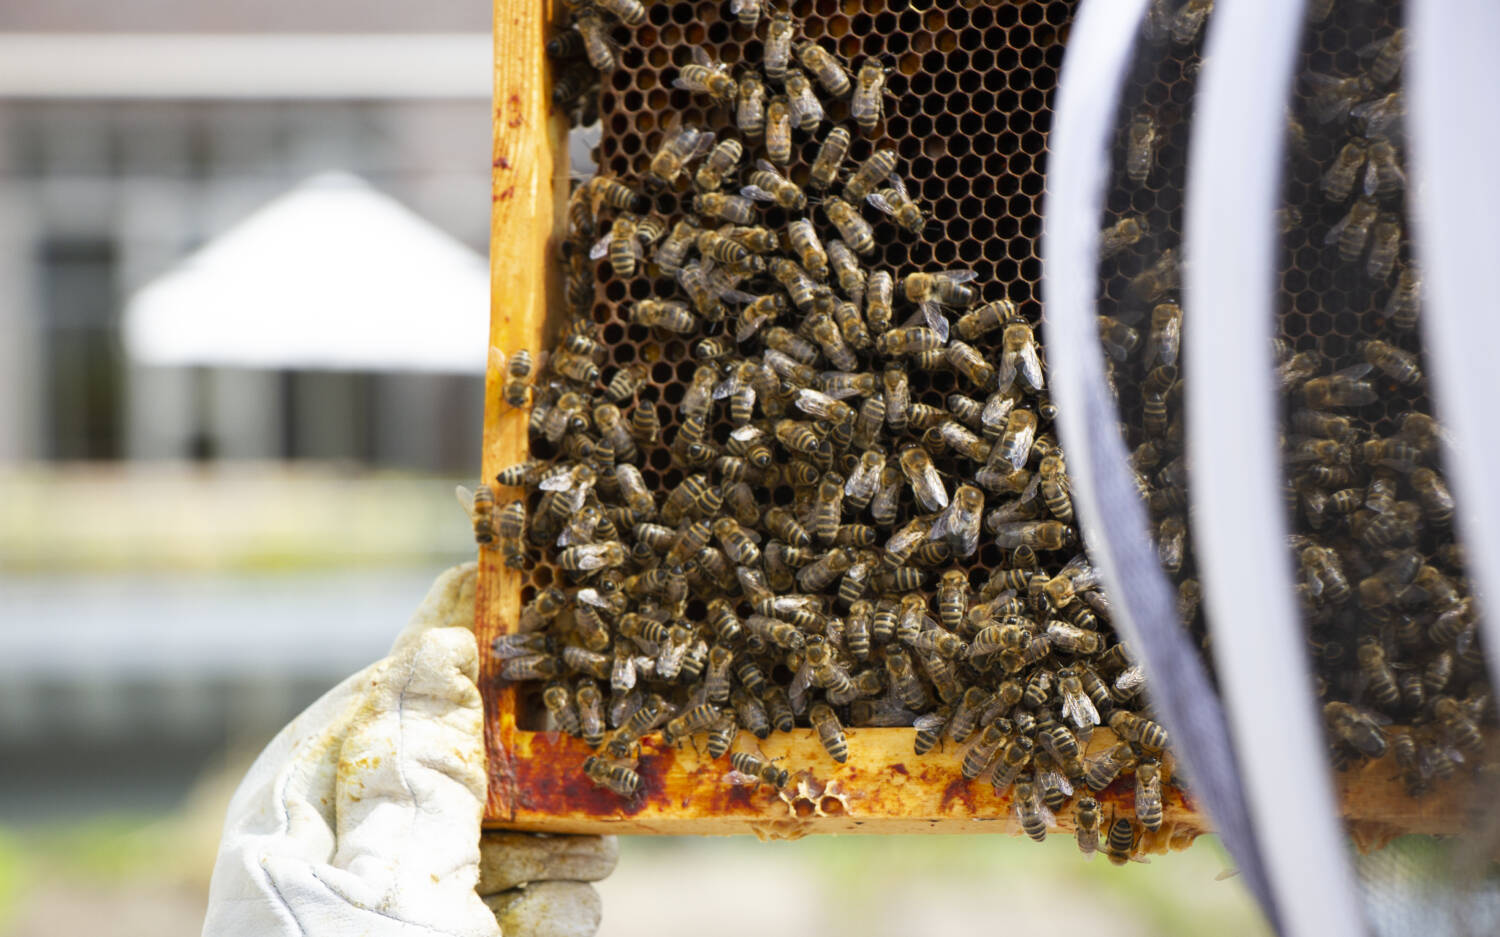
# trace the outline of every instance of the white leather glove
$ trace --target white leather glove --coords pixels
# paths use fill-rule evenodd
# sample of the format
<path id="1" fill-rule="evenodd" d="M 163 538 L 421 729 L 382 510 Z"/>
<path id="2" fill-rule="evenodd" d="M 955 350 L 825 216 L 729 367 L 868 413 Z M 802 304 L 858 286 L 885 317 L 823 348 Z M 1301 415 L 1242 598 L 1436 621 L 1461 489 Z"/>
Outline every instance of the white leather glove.
<path id="1" fill-rule="evenodd" d="M 204 937 L 382 937 L 419 934 L 430 937 L 520 937 L 588 937 L 598 928 L 601 906 L 590 884 L 611 872 L 618 852 L 613 838 L 536 836 L 500 833 L 479 836 L 487 779 L 473 622 L 476 566 L 471 563 L 443 572 L 387 657 L 343 682 L 301 714 L 260 755 L 232 799 L 211 884 Z"/>

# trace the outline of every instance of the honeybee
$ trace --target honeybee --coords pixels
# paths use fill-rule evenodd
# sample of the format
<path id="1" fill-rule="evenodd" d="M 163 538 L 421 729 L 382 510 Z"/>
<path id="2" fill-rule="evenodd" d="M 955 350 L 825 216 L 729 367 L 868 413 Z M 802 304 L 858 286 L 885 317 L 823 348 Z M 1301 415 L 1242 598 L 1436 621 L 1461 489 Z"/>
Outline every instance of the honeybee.
<path id="1" fill-rule="evenodd" d="M 870 330 L 877 336 L 883 336 L 890 328 L 892 321 L 892 303 L 894 288 L 893 276 L 887 271 L 873 271 L 865 282 L 865 319 Z"/>
<path id="2" fill-rule="evenodd" d="M 1066 524 L 1073 521 L 1073 507 L 1069 492 L 1070 488 L 1062 457 L 1049 455 L 1041 460 L 1038 473 L 1040 491 L 1048 508 L 1056 519 Z"/>
<path id="3" fill-rule="evenodd" d="M 599 8 L 613 15 L 627 26 L 636 27 L 644 23 L 646 16 L 646 9 L 639 0 L 599 0 L 598 4 Z"/>
<path id="4" fill-rule="evenodd" d="M 1400 191 L 1406 185 L 1406 176 L 1400 165 L 1395 145 L 1386 139 L 1376 139 L 1370 143 L 1368 151 L 1368 160 L 1363 178 L 1362 189 L 1366 196 L 1387 195 Z"/>
<path id="5" fill-rule="evenodd" d="M 573 25 L 580 35 L 589 64 L 596 70 L 605 73 L 612 72 L 616 66 L 616 56 L 613 42 L 609 39 L 607 27 L 598 12 L 592 8 L 582 8 L 575 13 Z"/>
<path id="6" fill-rule="evenodd" d="M 730 754 L 730 760 L 734 770 L 730 777 L 731 783 L 744 784 L 756 784 L 765 783 L 776 789 L 786 788 L 791 777 L 787 770 L 776 767 L 773 763 L 754 753 L 740 751 Z"/>
<path id="7" fill-rule="evenodd" d="M 929 327 L 936 332 L 940 343 L 947 342 L 949 325 L 940 307 L 965 307 L 973 304 L 977 295 L 974 288 L 966 285 L 978 276 L 973 270 L 948 270 L 935 272 L 921 272 L 909 274 L 903 279 L 903 291 L 907 300 L 919 306 Z"/>
<path id="8" fill-rule="evenodd" d="M 1176 45 L 1187 45 L 1197 40 L 1209 15 L 1213 8 L 1213 0 L 1188 0 L 1174 15 L 1171 22 L 1171 38 Z"/>
<path id="9" fill-rule="evenodd" d="M 824 203 L 824 210 L 829 220 L 837 229 L 841 237 L 849 247 L 857 253 L 863 255 L 872 254 L 875 249 L 873 229 L 868 222 L 864 220 L 849 202 L 837 197 L 829 196 Z"/>
<path id="10" fill-rule="evenodd" d="M 1182 314 L 1181 307 L 1175 303 L 1161 303 L 1154 307 L 1151 316 L 1151 322 L 1144 363 L 1147 368 L 1154 364 L 1172 367 L 1176 366 L 1180 347 Z"/>
<path id="11" fill-rule="evenodd" d="M 1307 380 L 1302 387 L 1304 397 L 1310 407 L 1316 409 L 1355 407 L 1367 405 L 1376 401 L 1379 397 L 1372 384 L 1362 379 L 1371 371 L 1369 363 L 1349 368 L 1331 375 Z"/>
<path id="12" fill-rule="evenodd" d="M 1127 132 L 1126 171 L 1131 182 L 1137 186 L 1145 184 L 1154 167 L 1156 150 L 1159 143 L 1158 129 L 1155 115 L 1150 110 L 1142 109 L 1133 114 Z"/>
<path id="13" fill-rule="evenodd" d="M 660 434 L 661 428 L 655 405 L 648 403 L 642 403 L 636 405 L 632 410 L 629 423 L 632 436 L 642 445 L 651 445 L 656 442 Z"/>
<path id="14" fill-rule="evenodd" d="M 686 90 L 690 92 L 707 94 L 722 103 L 729 103 L 735 99 L 737 91 L 737 83 L 730 75 L 726 65 L 711 62 L 701 47 L 693 46 L 693 55 L 694 61 L 682 67 L 678 77 L 674 81 L 674 87 Z"/>
<path id="15" fill-rule="evenodd" d="M 719 189 L 725 176 L 733 171 L 738 164 L 743 154 L 742 145 L 738 139 L 730 137 L 716 143 L 697 170 L 694 179 L 696 188 L 700 191 L 715 191 Z"/>
<path id="16" fill-rule="evenodd" d="M 549 587 L 538 592 L 535 598 L 522 608 L 518 623 L 520 630 L 524 632 L 534 632 L 543 627 L 558 615 L 568 603 L 568 595 L 555 587 Z"/>
<path id="17" fill-rule="evenodd" d="M 681 334 L 690 334 L 699 328 L 699 321 L 687 304 L 677 300 L 639 300 L 632 305 L 630 316 L 631 322 L 651 328 L 658 328 Z"/>
<path id="18" fill-rule="evenodd" d="M 477 490 L 472 491 L 463 486 L 456 486 L 455 495 L 459 502 L 471 519 L 475 542 L 481 546 L 488 546 L 494 543 L 496 536 L 494 521 L 494 494 L 488 485 L 480 484 Z"/>
<path id="19" fill-rule="evenodd" d="M 997 456 L 1014 471 L 1020 471 L 1027 463 L 1035 441 L 1038 427 L 1038 420 L 1035 413 L 1026 409 L 1014 409 L 1010 413 L 997 448 Z"/>
<path id="20" fill-rule="evenodd" d="M 832 317 L 825 312 L 818 312 L 807 318 L 807 329 L 833 365 L 843 371 L 853 370 L 858 364 L 858 360 Z M 831 292 L 825 287 L 818 287 L 815 293 L 815 304 L 825 298 L 831 298 Z"/>
<path id="21" fill-rule="evenodd" d="M 1447 737 L 1462 753 L 1471 757 L 1483 750 L 1483 737 L 1474 712 L 1463 703 L 1451 697 L 1440 697 L 1433 703 L 1433 715 Z M 1482 711 L 1489 710 L 1486 703 Z"/>
<path id="22" fill-rule="evenodd" d="M 1002 743 L 1006 741 L 1007 733 L 1004 727 L 998 722 L 991 722 L 973 740 L 968 747 L 961 765 L 961 775 L 968 780 L 972 780 L 980 776 L 994 760 Z"/>
<path id="23" fill-rule="evenodd" d="M 771 162 L 783 166 L 787 165 L 791 159 L 791 136 L 792 120 L 789 102 L 783 95 L 771 98 L 766 108 L 765 143 L 767 154 Z"/>
<path id="24" fill-rule="evenodd" d="M 892 187 L 871 193 L 867 198 L 867 202 L 878 210 L 892 217 L 899 226 L 914 234 L 920 234 L 925 226 L 925 219 L 920 208 L 908 193 L 904 184 L 899 177 L 891 176 Z"/>
<path id="25" fill-rule="evenodd" d="M 804 218 L 793 221 L 788 225 L 788 240 L 792 248 L 798 255 L 802 266 L 814 280 L 823 281 L 827 279 L 829 272 L 828 257 L 810 221 Z"/>
<path id="26" fill-rule="evenodd" d="M 783 507 L 772 507 L 767 510 L 764 517 L 765 525 L 775 536 L 796 547 L 809 547 L 812 542 L 811 534 L 802 524 L 798 522 L 792 513 Z"/>
<path id="27" fill-rule="evenodd" d="M 794 28 L 792 18 L 789 13 L 780 12 L 773 15 L 769 21 L 763 56 L 763 69 L 767 77 L 774 81 L 783 80 L 790 57 Z"/>
<path id="28" fill-rule="evenodd" d="M 523 541 L 526 525 L 526 509 L 524 500 L 515 500 L 498 513 L 497 533 L 505 564 L 509 568 L 519 570 L 525 566 L 525 549 Z"/>
<path id="29" fill-rule="evenodd" d="M 1348 142 L 1343 146 L 1334 161 L 1321 180 L 1323 191 L 1331 199 L 1337 202 L 1343 202 L 1352 192 L 1361 167 L 1365 164 L 1368 152 L 1366 142 L 1356 139 Z"/>
<path id="30" fill-rule="evenodd" d="M 1010 388 L 1018 374 L 1031 389 L 1040 390 L 1043 385 L 1043 375 L 1037 344 L 1031 327 L 1023 322 L 1013 322 L 1005 327 L 1003 338 L 1003 349 L 998 377 L 1001 391 Z"/>
<path id="31" fill-rule="evenodd" d="M 523 408 L 530 402 L 530 384 L 533 368 L 533 360 L 530 350 L 522 349 L 514 353 L 509 360 L 506 369 L 507 378 L 504 386 L 503 395 L 505 402 L 513 408 Z"/>
<path id="32" fill-rule="evenodd" d="M 1420 279 L 1417 270 L 1409 265 L 1402 265 L 1395 286 L 1381 311 L 1381 315 L 1392 320 L 1392 324 L 1401 329 L 1410 330 L 1415 327 L 1417 316 L 1420 310 Z"/>
<path id="33" fill-rule="evenodd" d="M 1155 759 L 1143 759 L 1137 765 L 1135 771 L 1136 788 L 1135 793 L 1135 806 L 1136 816 L 1144 830 L 1153 831 L 1160 829 L 1163 818 L 1163 809 L 1160 770 L 1159 762 Z"/>
<path id="34" fill-rule="evenodd" d="M 676 223 L 670 232 L 657 248 L 652 257 L 653 262 L 665 273 L 674 274 L 680 270 L 689 250 L 697 241 L 700 229 L 684 220 Z"/>
<path id="35" fill-rule="evenodd" d="M 1159 752 L 1166 748 L 1169 740 L 1166 729 L 1155 722 L 1139 715 L 1125 710 L 1118 710 L 1110 716 L 1109 726 L 1120 738 L 1133 742 L 1145 749 Z"/>
<path id="36" fill-rule="evenodd" d="M 1372 699 L 1386 708 L 1400 705 L 1401 695 L 1395 671 L 1387 660 L 1385 650 L 1377 638 L 1367 635 L 1361 639 L 1357 647 L 1356 656 L 1361 676 Z"/>
<path id="37" fill-rule="evenodd" d="M 737 86 L 736 101 L 736 124 L 741 132 L 752 139 L 760 136 L 765 130 L 766 87 L 757 74 L 749 73 L 740 78 Z M 739 0 L 757 5 L 760 0 Z"/>
<path id="38" fill-rule="evenodd" d="M 808 133 L 814 132 L 826 116 L 821 103 L 813 92 L 811 83 L 804 73 L 794 68 L 789 68 L 785 77 L 784 84 L 790 116 L 793 124 L 796 128 Z"/>
<path id="39" fill-rule="evenodd" d="M 1099 845 L 1100 808 L 1097 800 L 1091 796 L 1083 796 L 1075 803 L 1075 838 L 1080 851 L 1091 860 Z"/>
<path id="40" fill-rule="evenodd" d="M 553 648 L 553 642 L 550 635 L 522 632 L 517 632 L 498 635 L 491 644 L 491 655 L 503 660 L 518 657 L 549 653 Z"/>
<path id="41" fill-rule="evenodd" d="M 535 654 L 516 657 L 505 660 L 500 670 L 500 680 L 507 682 L 521 682 L 553 679 L 562 675 L 563 668 L 558 658 L 545 654 Z"/>
<path id="42" fill-rule="evenodd" d="M 1325 237 L 1325 244 L 1338 244 L 1341 259 L 1347 262 L 1354 262 L 1363 253 L 1370 236 L 1371 229 L 1379 213 L 1376 204 L 1368 198 L 1361 198 L 1356 200 L 1348 213 L 1338 222 L 1332 226 Z"/>
<path id="43" fill-rule="evenodd" d="M 731 13 L 736 16 L 738 23 L 747 29 L 754 31 L 759 21 L 765 0 L 731 0 L 730 7 Z"/>
<path id="44" fill-rule="evenodd" d="M 1016 779 L 1012 793 L 1013 806 L 1022 830 L 1035 841 L 1040 842 L 1044 840 L 1047 833 L 1048 821 L 1043 815 L 1051 813 L 1039 804 L 1033 775 L 1022 775 Z"/>
<path id="45" fill-rule="evenodd" d="M 746 185 L 739 191 L 742 196 L 758 201 L 771 202 L 786 210 L 800 210 L 806 205 L 806 198 L 801 189 L 778 171 L 775 166 L 763 159 L 756 162 L 756 169 L 750 173 Z"/>
<path id="46" fill-rule="evenodd" d="M 880 182 L 891 176 L 896 167 L 897 155 L 893 149 L 878 149 L 859 165 L 846 182 L 843 192 L 843 198 L 852 204 L 861 204 Z"/>
<path id="47" fill-rule="evenodd" d="M 819 191 L 825 190 L 832 185 L 843 163 L 851 142 L 848 130 L 843 127 L 835 127 L 825 136 L 809 169 L 808 186 Z"/>
<path id="48" fill-rule="evenodd" d="M 1185 522 L 1180 515 L 1172 514 L 1164 518 L 1158 526 L 1156 533 L 1158 558 L 1163 569 L 1174 575 L 1180 570 L 1183 558 L 1186 534 Z"/>
<path id="49" fill-rule="evenodd" d="M 583 761 L 582 770 L 597 786 L 603 787 L 622 797 L 632 797 L 640 787 L 640 777 L 634 770 L 618 763 L 590 755 Z"/>
<path id="50" fill-rule="evenodd" d="M 1377 283 L 1383 283 L 1388 279 L 1400 249 L 1403 233 L 1403 229 L 1400 217 L 1394 214 L 1382 214 L 1375 223 L 1372 231 L 1370 252 L 1367 258 L 1365 270 L 1368 276 Z"/>
<path id="51" fill-rule="evenodd" d="M 909 445 L 902 450 L 899 456 L 899 465 L 917 500 L 926 511 L 937 511 L 948 506 L 949 497 L 930 455 L 921 446 Z"/>
<path id="52" fill-rule="evenodd" d="M 979 532 L 984 505 L 984 494 L 978 487 L 970 484 L 960 484 L 953 496 L 951 503 L 939 516 L 933 527 L 930 535 L 933 540 L 943 540 L 949 547 L 953 556 L 961 558 L 972 556 L 978 549 Z M 913 491 L 917 489 L 913 481 Z"/>
<path id="53" fill-rule="evenodd" d="M 649 165 L 647 179 L 654 185 L 671 186 L 691 162 L 703 155 L 714 144 L 715 134 L 691 127 L 679 127 L 667 133 Z"/>
<path id="54" fill-rule="evenodd" d="M 1149 226 L 1144 216 L 1132 215 L 1120 219 L 1101 231 L 1099 253 L 1101 259 L 1107 259 L 1124 249 L 1137 243 L 1149 233 Z"/>
<path id="55" fill-rule="evenodd" d="M 808 717 L 821 743 L 830 756 L 837 762 L 841 764 L 848 760 L 848 750 L 846 734 L 833 709 L 825 703 L 812 704 L 809 710 Z"/>
<path id="56" fill-rule="evenodd" d="M 547 686 L 543 692 L 543 703 L 549 714 L 556 729 L 563 733 L 577 737 L 581 736 L 580 720 L 572 698 L 565 684 L 554 683 Z"/>
<path id="57" fill-rule="evenodd" d="M 632 276 L 642 255 L 641 245 L 636 236 L 638 219 L 628 213 L 622 213 L 615 218 L 610 230 L 592 248 L 589 253 L 589 259 L 598 260 L 608 256 L 611 266 L 615 273 L 623 277 Z"/>
<path id="58" fill-rule="evenodd" d="M 849 93 L 851 86 L 851 80 L 846 70 L 830 53 L 815 42 L 805 41 L 798 46 L 796 50 L 799 59 L 805 69 L 816 77 L 819 83 L 827 92 L 835 97 L 843 97 Z"/>
<path id="59" fill-rule="evenodd" d="M 849 116 L 864 133 L 873 133 L 882 119 L 886 77 L 886 69 L 876 60 L 872 58 L 866 60 L 858 70 L 849 107 Z"/>
<path id="60" fill-rule="evenodd" d="M 799 587 L 805 592 L 816 592 L 825 588 L 849 570 L 855 560 L 853 552 L 845 548 L 833 548 L 796 572 L 796 576 Z"/>
<path id="61" fill-rule="evenodd" d="M 1400 383 L 1411 385 L 1421 381 L 1422 375 L 1416 354 L 1404 350 L 1379 340 L 1367 340 L 1361 344 L 1360 351 L 1363 358 L 1388 377 Z"/>
<path id="62" fill-rule="evenodd" d="M 1057 684 L 1062 716 L 1080 729 L 1100 724 L 1099 714 L 1093 702 L 1084 691 L 1082 682 L 1076 670 L 1070 667 L 1059 670 Z"/>
<path id="63" fill-rule="evenodd" d="M 693 707 L 668 721 L 662 729 L 662 739 L 666 744 L 673 745 L 690 736 L 709 729 L 719 720 L 722 712 L 719 707 L 711 703 L 704 703 Z"/>
<path id="64" fill-rule="evenodd" d="M 1383 757 L 1387 750 L 1388 744 L 1380 717 L 1341 701 L 1330 701 L 1324 705 L 1323 715 L 1331 735 L 1363 755 L 1373 759 Z"/>
<path id="65" fill-rule="evenodd" d="M 1098 791 L 1105 790 L 1125 768 L 1136 760 L 1129 741 L 1120 741 L 1109 748 L 1083 759 L 1084 779 L 1091 789 Z"/>
<path id="66" fill-rule="evenodd" d="M 1133 826 L 1127 817 L 1116 817 L 1109 828 L 1105 848 L 1105 853 L 1112 864 L 1123 865 L 1132 859 L 1136 838 Z M 1199 0 L 1190 0 L 1190 2 L 1199 2 Z"/>
<path id="67" fill-rule="evenodd" d="M 597 748 L 603 741 L 605 730 L 602 694 L 597 684 L 588 678 L 579 681 L 575 695 L 575 701 L 578 713 L 580 735 L 586 743 Z"/>
<path id="68" fill-rule="evenodd" d="M 1404 112 L 1404 91 L 1399 90 L 1348 108 L 1349 115 L 1367 137 L 1388 139 L 1394 134 L 1399 133 Z M 1372 83 L 1367 76 L 1356 76 L 1352 80 L 1357 88 L 1368 89 Z"/>
<path id="69" fill-rule="evenodd" d="M 993 788 L 998 795 L 1016 781 L 1021 772 L 1032 759 L 1035 749 L 1035 743 L 1028 735 L 1020 734 L 1006 742 L 995 765 L 990 780 Z M 1021 725 L 1017 722 L 1016 729 L 1021 731 Z M 1013 713 L 1013 718 L 1020 713 Z"/>
<path id="70" fill-rule="evenodd" d="M 1410 482 L 1417 498 L 1427 516 L 1433 520 L 1444 523 L 1452 519 L 1454 508 L 1454 500 L 1442 478 L 1436 471 L 1424 467 L 1413 471 L 1410 476 Z"/>
<path id="71" fill-rule="evenodd" d="M 754 203 L 749 199 L 742 196 L 719 193 L 701 193 L 695 197 L 694 204 L 695 210 L 701 214 L 716 217 L 740 225 L 749 225 L 754 217 Z"/>
<path id="72" fill-rule="evenodd" d="M 1179 285 L 1180 273 L 1176 249 L 1169 248 L 1162 253 L 1153 264 L 1131 279 L 1127 287 L 1128 296 L 1134 301 L 1142 304 L 1155 303 L 1166 293 Z"/>
<path id="73" fill-rule="evenodd" d="M 713 522 L 712 528 L 714 535 L 719 541 L 727 557 L 734 563 L 754 566 L 760 563 L 760 551 L 751 538 L 733 517 L 722 517 Z"/>

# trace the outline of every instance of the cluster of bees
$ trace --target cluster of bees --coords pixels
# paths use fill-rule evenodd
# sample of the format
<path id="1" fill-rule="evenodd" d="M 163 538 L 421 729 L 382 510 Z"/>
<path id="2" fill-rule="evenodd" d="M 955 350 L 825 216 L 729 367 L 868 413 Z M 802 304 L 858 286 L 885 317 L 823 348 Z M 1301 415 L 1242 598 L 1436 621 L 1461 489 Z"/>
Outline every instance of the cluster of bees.
<path id="1" fill-rule="evenodd" d="M 1321 239 L 1322 262 L 1349 286 L 1344 302 L 1360 312 L 1358 332 L 1345 339 L 1283 346 L 1279 368 L 1289 422 L 1284 444 L 1299 584 L 1334 763 L 1340 767 L 1392 754 L 1408 793 L 1418 797 L 1465 766 L 1478 768 L 1484 746 L 1480 725 L 1491 718 L 1491 693 L 1479 645 L 1475 607 L 1461 549 L 1451 525 L 1455 505 L 1441 472 L 1442 429 L 1434 418 L 1419 356 L 1420 274 L 1410 255 L 1407 229 L 1403 90 L 1400 85 L 1404 35 L 1390 10 L 1375 23 L 1369 13 L 1359 19 L 1375 32 L 1346 73 L 1305 72 L 1299 117 L 1314 130 L 1295 159 L 1314 159 L 1319 178 L 1306 194 L 1320 220 L 1331 219 Z"/>
<path id="2" fill-rule="evenodd" d="M 627 798 L 640 796 L 639 741 L 649 731 L 725 759 L 727 782 L 783 788 L 804 769 L 766 760 L 752 741 L 810 726 L 834 762 L 848 760 L 848 727 L 912 726 L 915 753 L 963 745 L 962 776 L 1008 799 L 1024 831 L 1040 841 L 1058 812 L 1072 811 L 1079 847 L 1123 863 L 1162 821 L 1168 735 L 1150 716 L 1141 673 L 1108 626 L 1108 603 L 1080 544 L 1034 326 L 968 270 L 886 269 L 875 259 L 877 240 L 921 237 L 925 214 L 903 185 L 897 148 L 878 142 L 890 98 L 881 60 L 849 63 L 799 31 L 787 12 L 750 13 L 736 3 L 739 25 L 761 39 L 733 69 L 698 52 L 678 69 L 674 85 L 705 101 L 717 124 L 693 127 L 658 113 L 662 139 L 639 178 L 590 177 L 573 190 L 561 253 L 569 315 L 543 368 L 519 350 L 504 363 L 506 405 L 529 408 L 532 459 L 499 472 L 498 485 L 527 493 L 498 510 L 490 487 L 470 497 L 477 539 L 518 570 L 542 564 L 563 574 L 526 602 L 514 632 L 494 641 L 502 681 L 539 684 L 548 725 L 595 748 L 580 769 L 597 784 Z M 647 280 L 656 285 L 623 301 L 597 317 L 596 285 Z M 605 332 L 623 326 L 642 336 L 639 357 L 615 358 Z M 1133 812 L 1107 810 L 1094 795 L 1116 783 L 1133 785 Z M 935 373 L 950 374 L 957 390 L 944 398 L 918 393 Z M 663 375 L 684 375 L 687 386 L 662 392 Z"/>
<path id="3" fill-rule="evenodd" d="M 1288 269 L 1275 360 L 1284 402 L 1286 486 L 1299 591 L 1333 762 L 1339 769 L 1392 754 L 1408 793 L 1419 796 L 1483 754 L 1481 723 L 1489 718 L 1491 696 L 1479 647 L 1475 606 L 1451 523 L 1455 505 L 1439 468 L 1443 431 L 1432 417 L 1418 352 L 1419 276 L 1406 236 L 1401 30 L 1390 26 L 1397 5 L 1325 4 L 1312 8 L 1297 105 L 1288 116 L 1289 174 L 1283 231 Z M 1116 177 L 1119 195 L 1130 207 L 1105 229 L 1103 242 L 1107 311 L 1099 323 L 1140 488 L 1151 507 L 1159 562 L 1178 585 L 1178 612 L 1207 643 L 1187 526 L 1178 352 L 1184 319 L 1178 292 L 1179 204 L 1153 218 L 1139 212 L 1142 194 L 1182 188 L 1185 126 L 1162 129 L 1149 85 L 1121 130 Z M 1151 82 L 1191 84 L 1197 72 L 1199 49 L 1170 50 L 1164 39 L 1184 45 L 1177 12 L 1159 2 L 1145 31 L 1164 53 Z M 1355 54 L 1329 58 L 1351 28 L 1368 31 L 1377 16 L 1385 25 Z M 1311 67 L 1347 60 L 1357 66 L 1338 76 Z"/>

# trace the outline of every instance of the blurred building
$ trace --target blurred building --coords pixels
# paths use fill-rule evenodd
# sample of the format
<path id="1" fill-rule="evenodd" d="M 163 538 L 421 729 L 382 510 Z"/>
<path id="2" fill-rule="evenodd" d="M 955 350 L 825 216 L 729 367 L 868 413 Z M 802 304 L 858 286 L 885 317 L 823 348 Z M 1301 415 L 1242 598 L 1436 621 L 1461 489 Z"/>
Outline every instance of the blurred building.
<path id="1" fill-rule="evenodd" d="M 269 201 L 319 172 L 340 171 L 355 175 L 482 253 L 488 240 L 488 5 L 454 0 L 421 4 L 327 0 L 291 5 L 192 4 L 178 0 L 142 0 L 112 4 L 23 0 L 0 11 L 0 460 L 343 459 L 366 465 L 455 472 L 477 461 L 477 378 L 373 371 L 247 370 L 206 375 L 201 368 L 134 370 L 121 355 L 119 319 L 124 299 Z"/>
<path id="2" fill-rule="evenodd" d="M 9 506 L 0 518 L 0 763 L 0 817 L 12 819 L 170 803 L 236 738 L 253 746 L 324 689 L 383 651 L 440 566 L 473 551 L 451 496 L 452 476 L 472 477 L 479 458 L 483 378 L 447 369 L 132 364 L 122 343 L 122 314 L 131 298 L 309 179 L 333 172 L 362 180 L 371 193 L 466 246 L 480 266 L 489 240 L 490 4 L 468 0 L 308 0 L 295 4 L 207 4 L 178 0 L 13 0 L 0 6 L 0 494 Z M 393 484 L 390 469 L 416 478 Z"/>

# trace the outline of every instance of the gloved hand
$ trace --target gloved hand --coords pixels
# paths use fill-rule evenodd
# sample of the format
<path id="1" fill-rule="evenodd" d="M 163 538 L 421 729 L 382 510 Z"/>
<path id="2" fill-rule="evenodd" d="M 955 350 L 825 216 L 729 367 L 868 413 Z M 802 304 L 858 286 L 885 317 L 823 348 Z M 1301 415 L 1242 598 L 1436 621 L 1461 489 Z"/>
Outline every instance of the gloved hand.
<path id="1" fill-rule="evenodd" d="M 385 937 L 391 935 L 474 937 L 589 936 L 600 922 L 600 901 L 590 884 L 611 872 L 618 852 L 613 837 L 549 837 L 507 833 L 479 835 L 487 781 L 476 642 L 472 630 L 477 566 L 471 563 L 443 572 L 387 657 L 342 682 L 294 720 L 259 756 L 231 802 L 210 889 L 205 937 Z"/>

